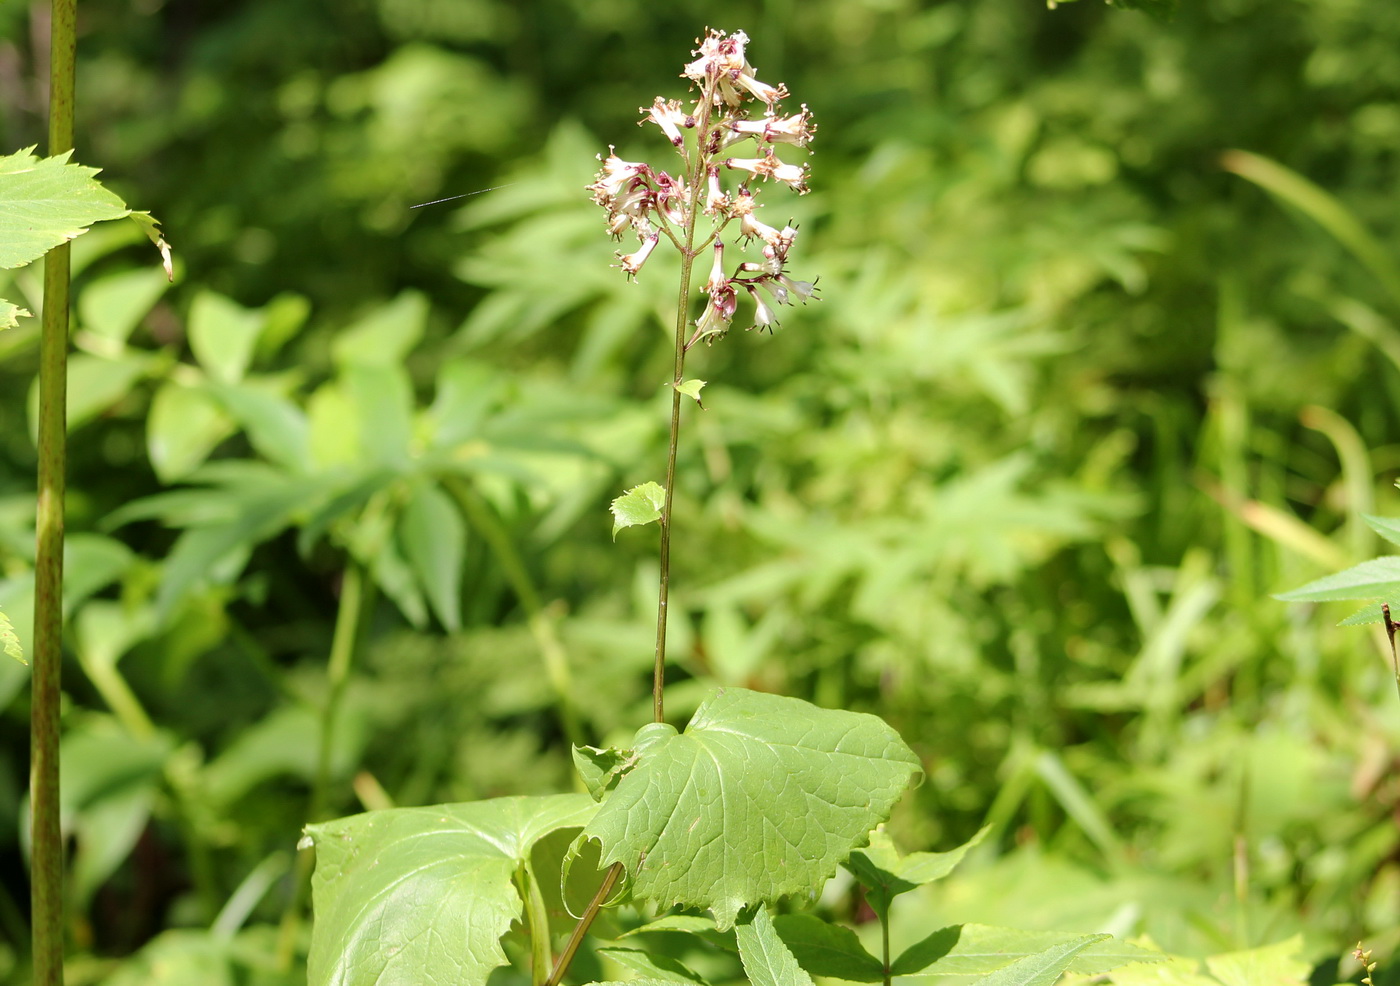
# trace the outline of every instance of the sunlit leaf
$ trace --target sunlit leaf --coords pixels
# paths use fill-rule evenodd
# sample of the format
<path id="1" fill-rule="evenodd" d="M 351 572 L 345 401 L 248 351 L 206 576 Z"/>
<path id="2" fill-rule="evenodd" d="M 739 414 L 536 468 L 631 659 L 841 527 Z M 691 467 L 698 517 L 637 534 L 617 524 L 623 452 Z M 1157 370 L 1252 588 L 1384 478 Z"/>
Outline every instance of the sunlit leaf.
<path id="1" fill-rule="evenodd" d="M 1278 594 L 1276 598 L 1287 601 L 1328 601 L 1392 597 L 1400 593 L 1400 556 L 1385 556 L 1368 560 L 1350 568 L 1314 581 L 1294 590 Z"/>
<path id="2" fill-rule="evenodd" d="M 523 910 L 512 876 L 539 840 L 555 830 L 581 826 L 597 807 L 588 795 L 574 794 L 386 810 L 358 815 L 307 827 L 317 855 L 312 894 L 315 915 L 308 969 L 310 986 L 400 986 L 428 983 L 482 986 L 493 969 L 508 963 L 499 941 Z"/>
<path id="3" fill-rule="evenodd" d="M 889 903 L 894 897 L 946 876 L 959 864 L 968 851 L 980 843 L 991 829 L 987 825 L 965 844 L 947 852 L 919 852 L 902 856 L 882 828 L 872 831 L 869 847 L 853 851 L 844 865 L 870 890 L 869 900 L 878 915 L 887 916 Z"/>
<path id="4" fill-rule="evenodd" d="M 185 386 L 174 381 L 165 381 L 155 393 L 146 420 L 148 454 L 153 468 L 162 482 L 169 483 L 186 476 L 205 461 L 218 444 L 234 432 L 235 426 L 229 415 L 203 388 Z"/>
<path id="5" fill-rule="evenodd" d="M 610 508 L 614 518 L 612 533 L 614 538 L 619 531 L 627 527 L 657 522 L 661 519 L 665 498 L 665 488 L 654 482 L 647 482 L 631 489 L 613 500 Z"/>
<path id="6" fill-rule="evenodd" d="M 13 658 L 23 664 L 29 664 L 24 656 L 24 652 L 13 625 L 4 612 L 0 610 L 0 647 L 6 655 Z"/>
<path id="7" fill-rule="evenodd" d="M 795 893 L 814 891 L 869 834 L 920 770 L 918 760 L 889 726 L 874 716 L 819 708 L 797 699 L 728 688 L 701 705 L 683 735 L 660 723 L 642 727 L 633 746 L 637 764 L 607 797 L 583 835 L 603 844 L 605 864 L 621 861 L 628 867 L 633 895 L 664 907 L 674 903 L 711 909 L 721 930 L 731 927 L 742 907 Z"/>
<path id="8" fill-rule="evenodd" d="M 1287 940 L 1266 946 L 1208 957 L 1205 961 L 1208 969 L 1225 986 L 1301 986 L 1308 981 L 1311 965 L 1302 960 L 1303 940 L 1301 935 L 1294 935 Z"/>
<path id="9" fill-rule="evenodd" d="M 802 968 L 776 931 L 766 907 L 759 906 L 750 920 L 736 925 L 736 932 L 742 964 L 752 986 L 814 986 L 811 976 Z"/>
<path id="10" fill-rule="evenodd" d="M 1104 935 L 1081 936 L 1054 932 L 1039 932 L 972 924 L 944 927 L 905 950 L 892 964 L 892 973 L 899 977 L 986 976 L 1014 963 L 1028 961 L 1022 969 L 1038 975 L 1038 970 L 1052 967 L 1059 956 L 1067 960 L 1059 969 L 1090 975 L 1097 974 L 1130 962 L 1157 961 L 1160 955 Z"/>
<path id="11" fill-rule="evenodd" d="M 94 177 L 100 169 L 69 163 L 72 151 L 46 158 L 36 158 L 32 147 L 0 158 L 0 268 L 17 268 L 38 259 L 55 246 L 71 240 L 85 232 L 94 222 L 122 218 L 130 212 L 118 196 L 104 188 Z"/>
<path id="12" fill-rule="evenodd" d="M 697 379 L 690 379 L 684 381 L 676 387 L 680 393 L 693 399 L 697 404 L 703 408 L 703 404 L 700 393 L 706 384 L 706 381 Z"/>

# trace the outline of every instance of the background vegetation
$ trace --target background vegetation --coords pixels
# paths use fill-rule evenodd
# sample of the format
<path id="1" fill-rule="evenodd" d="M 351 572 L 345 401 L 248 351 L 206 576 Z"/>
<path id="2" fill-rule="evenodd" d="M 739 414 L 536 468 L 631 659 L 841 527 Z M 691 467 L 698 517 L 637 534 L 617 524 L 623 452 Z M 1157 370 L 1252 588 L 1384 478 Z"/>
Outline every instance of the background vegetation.
<path id="1" fill-rule="evenodd" d="M 1394 182 L 1400 146 L 1400 7 L 1382 0 L 1199 0 L 1167 24 L 1085 0 L 1048 11 L 1018 0 L 641 4 L 635 0 L 244 0 L 193 4 L 83 0 L 77 158 L 163 221 L 183 274 L 168 290 L 137 230 L 97 229 L 74 243 L 78 301 L 73 368 L 65 798 L 73 845 L 74 982 L 297 981 L 277 945 L 299 942 L 293 844 L 308 815 L 556 790 L 571 783 L 567 741 L 614 742 L 647 717 L 655 561 L 649 531 L 609 538 L 607 499 L 658 473 L 664 442 L 668 278 L 658 270 L 625 284 L 584 187 L 606 145 L 642 157 L 635 107 L 678 93 L 677 60 L 707 24 L 751 34 L 751 61 L 811 106 L 819 125 L 811 195 L 792 201 L 806 278 L 820 273 L 823 301 L 791 314 L 771 339 L 744 335 L 698 354 L 691 371 L 711 382 L 679 480 L 671 647 L 682 669 L 667 710 L 682 717 L 713 682 L 743 684 L 882 714 L 924 758 L 930 778 L 890 824 L 906 848 L 947 848 L 994 824 L 963 870 L 894 916 L 906 943 L 951 920 L 1148 935 L 1171 950 L 1198 955 L 1302 935 L 1324 978 L 1359 937 L 1385 957 L 1400 943 L 1396 696 L 1382 638 L 1332 625 L 1349 611 L 1274 602 L 1275 594 L 1380 551 L 1361 513 L 1396 513 L 1399 293 L 1384 271 L 1400 249 Z M 33 545 L 32 387 L 38 330 L 31 323 L 0 336 L 0 603 L 26 639 Z M 0 975 L 23 976 L 27 945 L 22 829 L 28 672 L 0 663 Z M 44 4 L 0 5 L 0 133 L 7 151 L 43 141 Z M 1269 157 L 1328 189 L 1383 244 L 1379 268 L 1220 163 L 1231 147 Z M 5 295 L 38 311 L 37 280 L 26 270 Z M 461 203 L 408 211 L 418 201 L 496 186 Z M 846 887 L 823 902 L 863 918 Z"/>

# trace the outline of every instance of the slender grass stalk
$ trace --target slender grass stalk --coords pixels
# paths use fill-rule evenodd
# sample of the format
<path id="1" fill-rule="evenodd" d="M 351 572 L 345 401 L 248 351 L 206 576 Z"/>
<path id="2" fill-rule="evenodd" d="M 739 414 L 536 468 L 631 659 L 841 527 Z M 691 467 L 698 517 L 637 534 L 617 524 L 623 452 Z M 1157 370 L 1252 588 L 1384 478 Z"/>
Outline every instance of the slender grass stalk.
<path id="1" fill-rule="evenodd" d="M 62 599 L 66 449 L 66 388 L 70 268 L 70 250 L 67 243 L 48 252 L 44 270 L 44 303 L 40 349 L 36 553 L 31 732 L 31 786 L 32 836 L 31 881 L 33 986 L 62 986 L 64 957 L 63 847 L 60 823 L 60 787 L 59 756 L 62 637 Z M 76 17 L 76 0 L 52 0 L 48 153 L 55 156 L 73 148 Z"/>
<path id="2" fill-rule="evenodd" d="M 526 616 L 531 633 L 539 650 L 552 689 L 561 727 L 570 743 L 579 746 L 586 743 L 575 705 L 568 657 L 555 632 L 554 622 L 510 537 L 499 519 L 470 484 L 456 477 L 444 477 L 443 484 L 456 500 L 474 529 L 480 533 L 500 566 Z"/>
<path id="3" fill-rule="evenodd" d="M 352 557 L 347 557 L 328 663 L 328 691 L 322 711 L 316 774 L 313 779 L 307 821 L 314 822 L 325 817 L 330 798 L 333 744 L 339 713 L 365 614 L 371 602 L 372 591 L 367 587 L 363 567 Z M 292 966 L 314 859 L 312 853 L 303 850 L 298 857 L 294 877 L 294 885 L 281 921 L 277 951 L 277 966 L 284 971 Z"/>

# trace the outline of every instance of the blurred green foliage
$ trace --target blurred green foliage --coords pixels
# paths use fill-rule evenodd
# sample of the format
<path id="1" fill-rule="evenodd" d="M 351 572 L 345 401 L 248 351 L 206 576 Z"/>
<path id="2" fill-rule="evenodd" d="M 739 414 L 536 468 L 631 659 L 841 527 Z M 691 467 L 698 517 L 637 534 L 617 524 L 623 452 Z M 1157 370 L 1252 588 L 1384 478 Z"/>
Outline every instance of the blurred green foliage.
<path id="1" fill-rule="evenodd" d="M 739 336 L 696 354 L 690 370 L 709 382 L 680 461 L 672 622 L 679 673 L 667 708 L 682 717 L 716 681 L 881 713 L 923 757 L 930 777 L 890 826 L 906 848 L 946 848 L 994 826 L 957 875 L 892 911 L 899 948 L 954 920 L 1149 935 L 1169 949 L 1199 955 L 1305 935 L 1310 959 L 1341 956 L 1360 937 L 1384 956 L 1400 945 L 1399 729 L 1381 643 L 1331 625 L 1347 611 L 1284 606 L 1268 597 L 1379 551 L 1360 514 L 1397 514 L 1396 298 L 1323 227 L 1219 165 L 1231 147 L 1269 157 L 1329 191 L 1394 258 L 1400 255 L 1394 176 L 1400 154 L 1400 7 L 1385 0 L 1199 0 L 1163 21 L 1085 0 L 1052 11 L 1012 0 L 640 4 L 634 0 L 247 0 L 196 3 L 84 0 L 77 157 L 162 218 L 183 276 L 168 289 L 134 230 L 95 230 L 73 244 L 78 283 L 71 393 L 68 734 L 76 982 L 295 981 L 271 959 L 292 876 L 291 849 L 324 766 L 331 812 L 568 789 L 568 738 L 614 742 L 647 718 L 655 560 L 650 527 L 609 536 L 608 501 L 661 471 L 670 283 L 661 266 L 626 284 L 583 189 L 609 141 L 627 158 L 652 155 L 634 108 L 680 92 L 675 59 L 707 24 L 751 34 L 750 59 L 816 114 L 812 194 L 792 202 L 803 278 L 820 274 L 823 300 L 791 314 L 772 338 Z M 32 560 L 31 395 L 37 328 L 0 334 L 0 603 L 26 643 Z M 0 661 L 0 976 L 27 961 L 20 815 L 25 779 L 26 669 Z M 0 5 L 0 135 L 7 150 L 41 141 L 43 4 Z M 327 667 L 346 570 L 359 565 L 372 586 L 326 765 L 317 763 L 332 682 Z M 38 312 L 37 280 L 25 270 L 4 295 Z M 410 204 L 501 184 L 461 203 L 410 211 Z M 862 916 L 845 887 L 824 904 Z"/>

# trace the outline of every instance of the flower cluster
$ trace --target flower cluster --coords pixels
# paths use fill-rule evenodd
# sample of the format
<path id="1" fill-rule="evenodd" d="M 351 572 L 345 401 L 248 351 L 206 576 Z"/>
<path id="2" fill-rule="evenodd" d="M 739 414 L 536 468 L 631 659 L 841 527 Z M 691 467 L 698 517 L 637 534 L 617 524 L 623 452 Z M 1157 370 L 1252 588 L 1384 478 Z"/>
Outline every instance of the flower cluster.
<path id="1" fill-rule="evenodd" d="M 807 191 L 808 166 L 780 160 L 776 145 L 805 149 L 816 131 L 807 106 L 784 116 L 778 103 L 789 95 L 787 88 L 761 82 L 746 58 L 747 35 L 710 30 L 681 75 L 699 85 L 699 94 L 690 106 L 658 96 L 650 107 L 641 108 L 642 124 L 655 123 L 682 159 L 678 176 L 643 163 L 622 160 L 611 146 L 594 183 L 588 186 L 595 202 L 608 210 L 607 232 L 618 239 L 630 228 L 640 243 L 634 253 L 618 253 L 619 265 L 629 278 L 637 276 L 663 235 L 692 260 L 711 246 L 714 263 L 703 289 L 709 300 L 686 347 L 723 335 L 733 322 L 741 289 L 756 305 L 753 327 L 766 328 L 778 322 L 769 301 L 780 305 L 806 301 L 816 293 L 814 283 L 792 279 L 786 272 L 789 251 L 798 231 L 790 224 L 778 229 L 763 222 L 756 216 L 756 186 L 773 179 L 801 194 Z M 761 243 L 761 258 L 740 262 L 727 274 L 724 233 L 738 223 L 731 247 Z M 713 225 L 707 237 L 700 240 L 695 227 L 703 214 Z M 745 141 L 754 141 L 753 157 L 737 157 L 732 152 Z M 740 171 L 738 187 L 727 188 L 722 176 Z"/>

